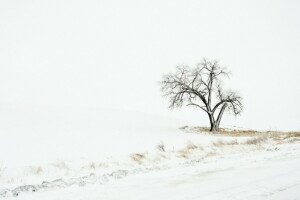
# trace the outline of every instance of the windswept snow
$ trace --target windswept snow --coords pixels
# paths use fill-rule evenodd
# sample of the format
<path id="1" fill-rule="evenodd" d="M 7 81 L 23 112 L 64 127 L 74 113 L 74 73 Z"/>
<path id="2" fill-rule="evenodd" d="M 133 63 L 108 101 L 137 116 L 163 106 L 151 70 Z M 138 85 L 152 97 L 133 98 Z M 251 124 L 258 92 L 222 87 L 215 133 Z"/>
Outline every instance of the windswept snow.
<path id="1" fill-rule="evenodd" d="M 153 115 L 123 111 L 65 107 L 29 106 L 23 107 L 3 104 L 0 108 L 0 198 L 13 199 L 62 199 L 66 200 L 87 199 L 224 199 L 288 199 L 296 199 L 300 194 L 300 144 L 298 138 L 275 136 L 268 134 L 260 134 L 253 136 L 214 135 L 203 132 L 196 131 L 192 128 L 179 129 L 184 123 L 180 121 Z"/>

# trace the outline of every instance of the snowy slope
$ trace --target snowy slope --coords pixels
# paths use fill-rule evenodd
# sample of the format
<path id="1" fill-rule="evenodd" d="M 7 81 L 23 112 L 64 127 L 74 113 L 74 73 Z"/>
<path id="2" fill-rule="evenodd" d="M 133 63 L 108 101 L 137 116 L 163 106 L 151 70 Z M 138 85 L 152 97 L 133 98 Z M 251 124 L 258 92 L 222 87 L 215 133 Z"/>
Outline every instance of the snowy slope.
<path id="1" fill-rule="evenodd" d="M 270 153 L 260 154 L 262 152 L 251 153 L 248 155 L 242 154 L 231 156 L 220 157 L 191 165 L 179 166 L 172 169 L 154 171 L 146 173 L 131 175 L 103 184 L 97 182 L 93 184 L 82 187 L 76 185 L 62 189 L 32 193 L 23 194 L 20 198 L 25 200 L 52 199 L 62 199 L 66 200 L 87 199 L 91 200 L 102 199 L 112 200 L 123 199 L 142 200 L 163 199 L 173 199 L 177 200 L 194 199 L 217 200 L 245 199 L 250 200 L 254 199 L 259 200 L 282 200 L 284 199 L 295 200 L 299 199 L 300 193 L 300 173 L 299 168 L 300 164 L 299 143 L 297 149 L 291 148 L 286 146 L 280 151 Z M 17 199 L 14 197 L 7 199 Z M 297 152 L 292 151 L 297 150 Z"/>
<path id="2" fill-rule="evenodd" d="M 163 143 L 169 148 L 173 148 L 173 146 L 183 146 L 189 141 L 194 140 L 195 135 L 188 136 L 181 134 L 178 128 L 185 123 L 175 119 L 170 119 L 159 116 L 142 113 L 116 110 L 107 110 L 91 108 L 73 107 L 18 105 L 0 105 L 0 166 L 5 169 L 0 178 L 1 187 L 13 187 L 23 184 L 41 183 L 41 181 L 64 177 L 82 176 L 88 173 L 84 168 L 91 163 L 105 163 L 110 162 L 117 166 L 116 162 L 127 162 L 130 154 L 138 152 L 146 152 L 155 149 L 157 145 Z"/>
<path id="3" fill-rule="evenodd" d="M 196 132 L 191 129 L 182 130 L 177 128 L 185 124 L 181 121 L 143 113 L 123 111 L 88 108 L 37 106 L 0 105 L 0 197 L 16 199 L 130 199 L 263 199 L 280 199 L 284 196 L 294 199 L 299 196 L 300 174 L 300 142 L 291 138 L 274 137 L 267 134 L 252 136 L 213 135 L 203 132 Z"/>
<path id="4" fill-rule="evenodd" d="M 117 156 L 124 155 L 151 147 L 159 143 L 161 139 L 170 137 L 170 134 L 177 131 L 177 127 L 176 120 L 172 120 L 161 117 L 140 113 L 112 110 L 105 110 L 89 108 L 38 106 L 31 106 L 1 105 L 0 110 L 0 163 L 5 166 L 6 170 L 11 170 L 15 173 L 20 167 L 33 166 L 37 166 L 58 161 L 56 160 L 71 161 L 80 159 L 101 160 L 108 156 Z"/>

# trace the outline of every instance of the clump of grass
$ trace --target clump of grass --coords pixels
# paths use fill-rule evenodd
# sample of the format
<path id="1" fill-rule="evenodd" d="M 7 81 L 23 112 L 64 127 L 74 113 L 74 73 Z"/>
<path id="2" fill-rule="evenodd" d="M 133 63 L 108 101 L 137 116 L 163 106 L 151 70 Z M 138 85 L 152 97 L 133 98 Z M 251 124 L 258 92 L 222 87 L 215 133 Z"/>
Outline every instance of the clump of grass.
<path id="1" fill-rule="evenodd" d="M 178 155 L 178 157 L 187 158 L 188 158 L 188 154 L 190 154 L 189 150 L 185 148 L 186 149 L 182 149 L 177 151 Z"/>
<path id="2" fill-rule="evenodd" d="M 41 174 L 43 172 L 43 168 L 40 166 L 33 166 L 29 168 L 31 173 L 37 175 Z"/>
<path id="3" fill-rule="evenodd" d="M 191 129 L 196 132 L 209 132 L 210 130 L 210 128 L 208 127 L 192 127 Z"/>
<path id="4" fill-rule="evenodd" d="M 300 137 L 300 132 L 284 132 L 284 133 L 287 138 L 295 137 L 297 137 L 295 138 Z"/>
<path id="5" fill-rule="evenodd" d="M 250 145 L 254 145 L 259 144 L 265 141 L 266 141 L 267 137 L 268 136 L 262 136 L 260 137 L 252 138 L 245 141 L 244 144 Z"/>
<path id="6" fill-rule="evenodd" d="M 235 139 L 236 140 L 227 141 L 219 140 L 212 143 L 214 146 L 218 147 L 228 145 L 238 145 L 239 144 L 237 140 Z"/>
<path id="7" fill-rule="evenodd" d="M 213 145 L 218 147 L 226 145 L 225 144 L 223 140 L 219 140 L 217 141 L 212 142 Z"/>
<path id="8" fill-rule="evenodd" d="M 208 157 L 217 155 L 217 153 L 213 151 L 208 151 L 210 152 L 207 152 L 205 156 Z"/>
<path id="9" fill-rule="evenodd" d="M 228 140 L 227 145 L 238 145 L 239 144 L 237 140 L 236 139 L 234 140 L 229 141 Z"/>
<path id="10" fill-rule="evenodd" d="M 186 149 L 189 150 L 193 150 L 198 148 L 198 146 L 196 146 L 196 145 L 192 143 L 188 143 L 186 146 Z"/>
<path id="11" fill-rule="evenodd" d="M 291 139 L 287 142 L 291 143 L 300 142 L 300 138 L 294 138 L 292 139 Z"/>
<path id="12" fill-rule="evenodd" d="M 299 141 L 300 141 L 300 132 L 287 132 L 269 131 L 267 132 L 270 137 L 271 138 L 279 144 L 286 143 L 284 142 L 293 143 Z"/>
<path id="13" fill-rule="evenodd" d="M 92 162 L 88 164 L 88 168 L 92 169 L 96 169 L 96 164 L 93 162 Z"/>
<path id="14" fill-rule="evenodd" d="M 69 166 L 63 161 L 58 161 L 54 163 L 52 163 L 52 166 L 57 167 L 59 169 L 69 170 Z"/>
<path id="15" fill-rule="evenodd" d="M 145 159 L 145 155 L 140 153 L 134 153 L 130 155 L 130 158 L 134 161 L 140 163 L 142 163 L 142 160 Z"/>
<path id="16" fill-rule="evenodd" d="M 259 151 L 267 149 L 262 145 L 258 144 L 259 145 L 255 145 L 255 150 L 259 150 Z"/>
<path id="17" fill-rule="evenodd" d="M 293 137 L 300 137 L 300 132 L 291 132 L 287 134 L 291 135 Z"/>
<path id="18" fill-rule="evenodd" d="M 189 127 L 187 126 L 181 126 L 183 127 L 178 127 L 180 128 L 178 129 L 185 130 Z"/>

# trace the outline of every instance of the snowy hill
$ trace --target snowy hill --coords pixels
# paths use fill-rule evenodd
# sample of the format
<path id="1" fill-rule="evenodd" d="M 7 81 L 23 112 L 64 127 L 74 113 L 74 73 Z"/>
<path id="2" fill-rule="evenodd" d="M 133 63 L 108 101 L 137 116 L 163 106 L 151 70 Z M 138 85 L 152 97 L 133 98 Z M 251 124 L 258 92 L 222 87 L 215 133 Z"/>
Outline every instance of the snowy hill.
<path id="1" fill-rule="evenodd" d="M 182 125 L 180 121 L 143 113 L 135 112 L 89 108 L 71 107 L 37 106 L 22 105 L 1 105 L 0 110 L 0 165 L 6 168 L 0 180 L 2 186 L 8 185 L 18 185 L 19 181 L 29 183 L 31 182 L 26 179 L 31 179 L 32 171 L 31 167 L 45 170 L 49 164 L 52 171 L 57 171 L 59 177 L 66 172 L 60 170 L 52 169 L 56 162 L 60 164 L 66 162 L 70 162 L 68 167 L 77 169 L 81 167 L 82 163 L 91 162 L 103 162 L 108 158 L 127 158 L 130 153 L 137 152 L 144 152 L 153 148 L 164 141 L 169 141 L 173 146 L 177 143 L 184 143 L 186 140 L 177 139 L 183 137 L 179 132 L 178 127 Z M 56 177 L 56 172 L 42 173 L 51 179 Z M 43 180 L 43 176 L 39 176 L 38 180 Z M 17 180 L 6 182 L 12 178 Z"/>
<path id="2" fill-rule="evenodd" d="M 288 193 L 290 197 L 296 197 L 299 193 L 299 159 L 299 133 L 264 132 L 246 131 L 238 130 L 221 134 L 211 134 L 198 127 L 191 127 L 179 128 L 184 122 L 159 116 L 135 112 L 72 107 L 0 105 L 0 197 L 27 199 L 57 199 L 58 195 L 66 199 L 86 198 L 91 199 L 117 199 L 121 196 L 131 199 L 144 199 L 145 193 L 151 199 L 191 199 L 195 198 L 216 199 L 231 199 L 235 197 L 250 199 L 280 198 Z M 258 189 L 272 181 L 265 190 Z M 281 173 L 282 166 L 290 173 Z M 176 196 L 177 190 L 182 191 Z M 237 178 L 236 174 L 244 178 Z"/>
<path id="3" fill-rule="evenodd" d="M 177 132 L 180 125 L 180 121 L 143 113 L 123 111 L 88 108 L 39 106 L 23 106 L 1 105 L 0 110 L 0 120 L 1 152 L 9 152 L 10 156 L 2 154 L 1 159 L 11 157 L 13 163 L 20 162 L 28 160 L 28 162 L 37 161 L 42 161 L 47 154 L 54 158 L 71 157 L 92 156 L 93 153 L 98 157 L 107 153 L 112 154 L 123 154 L 126 149 L 133 151 L 136 148 L 143 147 L 156 142 L 157 134 L 161 138 L 167 138 L 171 132 Z M 23 160 L 16 158 L 20 156 Z"/>

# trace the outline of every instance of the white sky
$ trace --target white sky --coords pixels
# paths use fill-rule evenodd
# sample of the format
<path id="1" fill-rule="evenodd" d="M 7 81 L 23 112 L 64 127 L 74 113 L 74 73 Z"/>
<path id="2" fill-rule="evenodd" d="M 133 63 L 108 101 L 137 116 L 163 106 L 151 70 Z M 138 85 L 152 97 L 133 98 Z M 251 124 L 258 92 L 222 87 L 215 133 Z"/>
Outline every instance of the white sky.
<path id="1" fill-rule="evenodd" d="M 232 76 L 229 86 L 241 93 L 244 98 L 245 109 L 242 115 L 237 118 L 224 116 L 222 124 L 234 124 L 242 127 L 284 130 L 291 129 L 300 131 L 300 109 L 298 105 L 300 101 L 299 77 L 300 73 L 300 1 L 284 0 L 215 1 L 185 0 L 133 1 L 67 0 L 0 0 L 0 104 L 40 104 L 99 107 L 134 110 L 178 117 L 201 124 L 208 124 L 208 119 L 198 110 L 185 109 L 176 111 L 168 111 L 168 101 L 162 98 L 159 89 L 158 82 L 163 74 L 172 70 L 178 64 L 196 65 L 203 57 L 217 59 L 231 70 Z"/>

